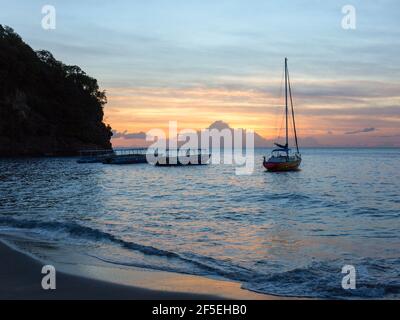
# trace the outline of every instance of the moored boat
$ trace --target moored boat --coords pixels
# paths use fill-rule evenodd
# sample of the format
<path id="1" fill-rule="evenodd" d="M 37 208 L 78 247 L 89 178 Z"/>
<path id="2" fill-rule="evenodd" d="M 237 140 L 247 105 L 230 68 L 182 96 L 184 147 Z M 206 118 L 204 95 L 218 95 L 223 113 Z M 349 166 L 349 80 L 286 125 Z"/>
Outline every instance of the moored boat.
<path id="1" fill-rule="evenodd" d="M 298 169 L 301 163 L 301 156 L 297 154 L 288 156 L 287 153 L 291 150 L 278 149 L 274 149 L 271 156 L 267 162 L 264 156 L 264 167 L 269 171 L 293 171 Z"/>
<path id="2" fill-rule="evenodd" d="M 263 165 L 268 171 L 272 171 L 276 172 L 281 171 L 293 171 L 298 170 L 302 160 L 301 155 L 299 150 L 294 111 L 292 95 L 287 62 L 287 58 L 285 58 L 285 104 L 286 142 L 284 145 L 277 143 L 274 144 L 279 148 L 273 150 L 271 155 L 268 160 L 264 157 Z M 291 110 L 295 143 L 296 151 L 294 154 L 289 147 L 289 117 L 288 98 L 289 94 L 290 100 Z"/>
<path id="3" fill-rule="evenodd" d="M 166 150 L 162 152 L 156 151 L 154 155 L 156 160 L 154 164 L 157 166 L 185 166 L 202 165 L 206 165 L 210 163 L 211 154 L 207 152 L 207 153 L 200 149 L 194 150 L 186 149 L 188 150 Z"/>

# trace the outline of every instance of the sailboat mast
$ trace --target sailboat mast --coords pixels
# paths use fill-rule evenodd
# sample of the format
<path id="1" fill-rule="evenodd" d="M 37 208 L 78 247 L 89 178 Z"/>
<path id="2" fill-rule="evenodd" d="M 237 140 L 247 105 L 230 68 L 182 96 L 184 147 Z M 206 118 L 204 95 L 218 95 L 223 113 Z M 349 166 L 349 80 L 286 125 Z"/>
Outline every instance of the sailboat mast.
<path id="1" fill-rule="evenodd" d="M 287 69 L 287 58 L 285 58 L 285 105 L 286 123 L 286 148 L 288 148 L 288 86 Z"/>

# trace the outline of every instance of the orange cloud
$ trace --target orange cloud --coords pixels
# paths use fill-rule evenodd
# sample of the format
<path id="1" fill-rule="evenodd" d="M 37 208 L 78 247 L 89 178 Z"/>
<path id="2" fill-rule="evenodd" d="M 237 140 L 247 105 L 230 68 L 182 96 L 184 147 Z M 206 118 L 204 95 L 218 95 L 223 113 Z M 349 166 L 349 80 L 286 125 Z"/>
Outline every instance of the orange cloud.
<path id="1" fill-rule="evenodd" d="M 134 132 L 147 131 L 154 128 L 167 129 L 168 121 L 177 121 L 180 128 L 191 128 L 196 130 L 208 127 L 213 121 L 221 119 L 230 124 L 231 127 L 253 129 L 263 136 L 270 139 L 276 137 L 282 122 L 284 99 L 278 93 L 274 95 L 269 92 L 279 92 L 280 81 L 270 81 L 258 89 L 227 87 L 154 88 L 150 87 L 134 88 L 111 88 L 107 89 L 109 102 L 105 109 L 106 120 L 116 130 Z M 347 139 L 338 135 L 368 127 L 378 127 L 380 134 L 394 135 L 399 134 L 400 120 L 399 97 L 393 86 L 385 87 L 383 83 L 378 83 L 383 93 L 379 94 L 369 92 L 374 83 L 348 83 L 340 88 L 334 87 L 334 81 L 320 82 L 317 86 L 314 81 L 302 80 L 294 90 L 294 97 L 297 125 L 300 135 L 318 138 L 340 144 L 340 139 Z M 337 133 L 333 138 L 329 131 Z M 318 87 L 319 91 L 313 91 L 314 87 Z M 270 89 L 263 91 L 263 87 Z"/>

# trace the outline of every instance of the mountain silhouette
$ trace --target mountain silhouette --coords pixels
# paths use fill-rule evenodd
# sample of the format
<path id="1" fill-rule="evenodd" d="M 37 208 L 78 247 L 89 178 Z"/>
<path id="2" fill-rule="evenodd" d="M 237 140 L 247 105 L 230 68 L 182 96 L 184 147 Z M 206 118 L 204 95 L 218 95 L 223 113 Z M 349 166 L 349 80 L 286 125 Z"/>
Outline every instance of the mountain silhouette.
<path id="1" fill-rule="evenodd" d="M 125 147 L 129 146 L 134 147 L 141 147 L 148 146 L 152 144 L 152 142 L 145 141 L 146 138 L 145 133 L 129 133 L 125 131 L 124 133 L 115 132 L 115 136 L 113 142 L 114 145 L 118 145 L 115 138 L 122 139 L 126 142 L 122 145 Z M 254 131 L 254 147 L 259 148 L 271 147 L 274 143 L 272 141 L 264 138 L 260 135 Z M 230 130 L 233 138 L 234 134 L 234 128 L 231 128 L 229 124 L 221 120 L 219 120 L 212 123 L 207 129 L 215 129 L 219 131 L 226 130 Z M 242 144 L 243 148 L 246 140 L 246 129 L 241 129 L 243 130 L 242 139 Z M 200 136 L 200 131 L 197 132 L 198 138 L 198 142 L 199 146 L 201 145 Z M 224 147 L 222 140 L 221 142 L 221 146 Z M 180 145 L 184 143 L 185 142 L 180 142 Z M 210 145 L 212 148 L 211 142 L 210 138 Z M 128 141 L 132 141 L 130 145 Z"/>
<path id="2" fill-rule="evenodd" d="M 264 138 L 260 135 L 258 133 L 254 132 L 254 147 L 258 148 L 269 147 L 272 145 L 272 141 L 268 140 Z M 228 129 L 232 131 L 233 133 L 234 128 L 231 128 L 228 123 L 225 122 L 221 120 L 219 120 L 214 122 L 207 128 L 211 129 L 215 129 L 220 130 Z M 246 129 L 242 129 L 244 133 L 243 134 L 242 141 L 245 141 L 245 135 Z"/>

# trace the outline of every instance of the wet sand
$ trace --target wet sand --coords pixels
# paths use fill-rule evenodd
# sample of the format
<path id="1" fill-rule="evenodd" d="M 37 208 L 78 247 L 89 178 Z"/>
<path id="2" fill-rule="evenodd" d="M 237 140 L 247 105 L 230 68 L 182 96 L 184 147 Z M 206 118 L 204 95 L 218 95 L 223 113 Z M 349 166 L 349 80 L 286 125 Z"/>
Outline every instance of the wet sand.
<path id="1" fill-rule="evenodd" d="M 258 294 L 240 288 L 240 284 L 232 282 L 215 280 L 201 277 L 143 270 L 137 271 L 92 267 L 95 269 L 94 273 L 103 275 L 102 279 L 110 279 L 117 278 L 130 285 L 123 285 L 111 282 L 60 272 L 56 272 L 56 290 L 44 290 L 41 286 L 41 282 L 44 275 L 40 273 L 44 264 L 37 260 L 8 246 L 0 241 L 0 255 L 1 259 L 0 270 L 0 299 L 32 299 L 36 300 L 47 299 L 76 299 L 80 300 L 97 299 L 167 300 L 178 299 L 178 300 L 221 299 L 278 299 L 277 297 Z M 143 289 L 142 283 L 150 284 Z M 139 283 L 139 286 L 135 286 L 131 283 Z M 129 277 L 131 281 L 124 281 Z M 158 287 L 162 290 L 154 290 Z"/>
<path id="2" fill-rule="evenodd" d="M 0 254 L 2 263 L 0 265 L 0 299 L 102 299 L 202 299 L 219 299 L 216 296 L 151 290 L 115 284 L 66 274 L 57 272 L 55 290 L 46 290 L 42 289 L 41 284 L 43 274 L 41 274 L 42 264 L 28 256 L 14 250 L 0 242 Z"/>

